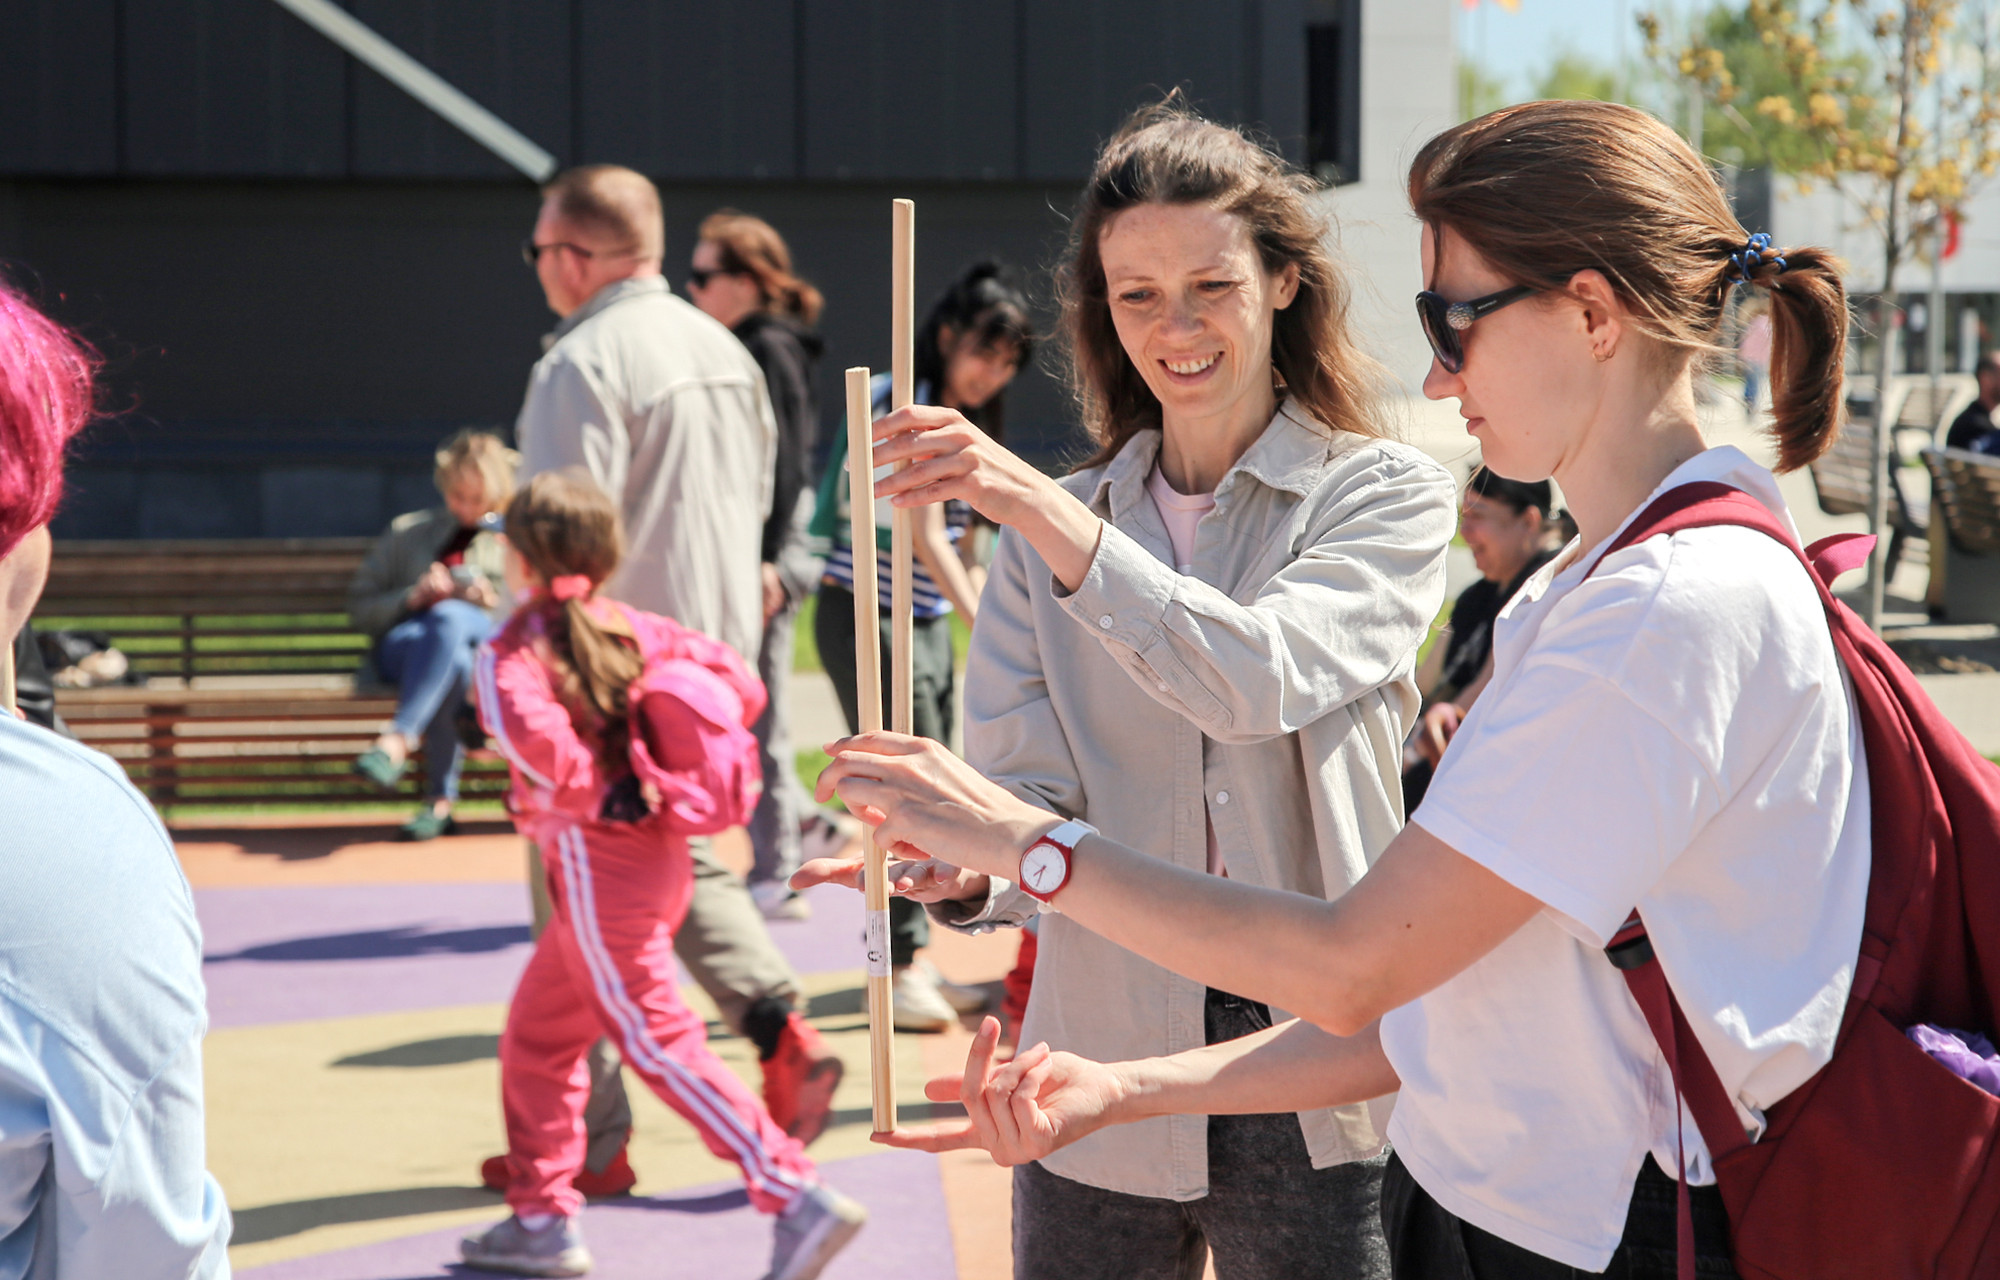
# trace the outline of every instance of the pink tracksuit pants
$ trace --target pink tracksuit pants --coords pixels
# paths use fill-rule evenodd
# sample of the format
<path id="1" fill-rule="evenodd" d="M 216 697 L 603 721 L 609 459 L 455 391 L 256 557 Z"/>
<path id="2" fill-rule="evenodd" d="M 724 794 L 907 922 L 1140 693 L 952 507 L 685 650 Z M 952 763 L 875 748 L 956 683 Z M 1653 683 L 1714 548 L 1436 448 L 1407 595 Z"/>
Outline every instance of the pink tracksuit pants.
<path id="1" fill-rule="evenodd" d="M 686 1005 L 680 992 L 672 938 L 689 905 L 694 877 L 684 841 L 647 822 L 633 826 L 592 823 L 539 830 L 553 912 L 514 994 L 499 1049 L 510 1176 L 507 1203 L 517 1214 L 576 1214 L 583 1201 L 570 1182 L 583 1165 L 586 1141 L 583 1114 L 590 1090 L 586 1054 L 600 1035 L 608 1036 L 656 1094 L 695 1127 L 712 1153 L 739 1165 L 755 1207 L 768 1214 L 781 1211 L 818 1178 L 801 1145 L 776 1126 L 759 1099 L 708 1047 L 703 1019 Z"/>

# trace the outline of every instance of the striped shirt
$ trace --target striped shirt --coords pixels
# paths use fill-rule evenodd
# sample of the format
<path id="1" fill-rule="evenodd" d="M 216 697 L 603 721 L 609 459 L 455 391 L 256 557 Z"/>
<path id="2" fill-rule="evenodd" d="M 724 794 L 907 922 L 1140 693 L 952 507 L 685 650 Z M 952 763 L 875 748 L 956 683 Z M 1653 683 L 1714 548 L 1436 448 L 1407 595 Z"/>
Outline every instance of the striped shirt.
<path id="1" fill-rule="evenodd" d="M 832 548 L 824 564 L 823 579 L 851 592 L 854 588 L 854 562 L 851 535 L 849 487 L 845 481 L 846 439 L 844 432 L 837 436 L 827 463 L 827 475 L 841 477 L 830 486 L 838 509 L 832 531 Z M 919 618 L 938 618 L 953 612 L 953 607 L 919 560 L 912 564 L 912 615 Z M 878 579 L 880 583 L 880 607 L 885 614 L 891 607 L 890 590 L 892 563 L 889 536 L 892 508 L 886 500 L 876 501 Z M 972 523 L 972 511 L 968 504 L 954 500 L 945 503 L 946 533 L 954 548 Z M 889 412 L 890 376 L 882 373 L 871 380 L 872 414 L 877 420 Z M 915 389 L 915 403 L 930 403 L 929 384 L 921 382 Z M 887 465 L 876 469 L 877 480 L 891 474 Z"/>

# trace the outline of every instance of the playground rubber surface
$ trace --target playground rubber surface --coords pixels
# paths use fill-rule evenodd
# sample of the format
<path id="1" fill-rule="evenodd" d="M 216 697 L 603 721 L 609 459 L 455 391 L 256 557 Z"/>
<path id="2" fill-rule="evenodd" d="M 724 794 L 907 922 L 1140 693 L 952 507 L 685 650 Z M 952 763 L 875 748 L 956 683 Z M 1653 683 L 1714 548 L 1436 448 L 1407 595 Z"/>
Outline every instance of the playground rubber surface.
<path id="1" fill-rule="evenodd" d="M 523 844 L 502 824 L 475 824 L 464 834 L 421 845 L 395 843 L 388 828 L 334 827 L 180 831 L 176 838 L 203 923 L 211 1024 L 205 1055 L 210 1167 L 225 1189 L 235 1220 L 231 1260 L 245 1280 L 388 1280 L 481 1275 L 456 1264 L 458 1238 L 505 1215 L 501 1197 L 478 1186 L 478 1162 L 503 1149 L 496 1051 L 508 997 L 530 951 Z M 979 1152 L 935 1157 L 870 1144 L 860 896 L 826 888 L 811 894 L 812 920 L 772 924 L 773 937 L 802 975 L 811 1019 L 849 1064 L 830 1129 L 811 1149 L 828 1181 L 868 1205 L 872 1221 L 825 1277 L 1001 1277 L 1010 1273 L 1008 1175 Z M 640 1179 L 634 1194 L 590 1203 L 582 1225 L 602 1280 L 673 1275 L 754 1280 L 767 1268 L 771 1228 L 749 1205 L 733 1167 L 710 1156 L 690 1128 L 628 1075 L 637 1128 L 629 1154 Z M 923 1079 L 962 1067 L 966 1030 L 898 1038 L 898 1097 L 906 1122 L 957 1112 L 922 1101 Z M 938 937 L 931 955 L 951 978 L 996 983 L 1013 961 L 1012 935 Z M 755 1050 L 716 1021 L 712 1004 L 682 976 L 690 1003 L 709 1017 L 713 1047 L 755 1088 Z"/>

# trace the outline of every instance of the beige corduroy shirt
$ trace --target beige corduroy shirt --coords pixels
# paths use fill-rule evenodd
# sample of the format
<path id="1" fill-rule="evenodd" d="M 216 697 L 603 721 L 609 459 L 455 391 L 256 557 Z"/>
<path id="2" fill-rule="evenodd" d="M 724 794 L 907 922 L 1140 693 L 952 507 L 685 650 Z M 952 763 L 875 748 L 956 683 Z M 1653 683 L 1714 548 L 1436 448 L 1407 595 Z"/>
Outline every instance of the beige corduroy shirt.
<path id="1" fill-rule="evenodd" d="M 1227 874 L 1243 882 L 1333 898 L 1357 881 L 1402 825 L 1401 742 L 1420 702 L 1412 677 L 1417 647 L 1443 600 L 1445 550 L 1455 525 L 1453 480 L 1443 468 L 1409 445 L 1330 431 L 1288 403 L 1218 485 L 1215 507 L 1198 526 L 1191 577 L 1174 571 L 1168 533 L 1144 487 L 1161 445 L 1158 431 L 1140 432 L 1109 465 L 1073 475 L 1064 483 L 1106 521 L 1099 549 L 1081 589 L 1067 595 L 1038 555 L 1013 530 L 1003 532 L 973 637 L 966 678 L 966 754 L 971 763 L 1021 797 L 1181 867 L 1206 868 L 1206 820 L 1212 820 Z M 1105 1062 L 1171 1053 L 1203 1045 L 1205 989 L 1052 914 L 1043 913 L 1034 986 L 1022 1038 Z M 1060 1176 L 1117 1192 L 1187 1201 L 1207 1194 L 1206 1118 L 1180 1115 L 1101 1130 L 1041 1162 Z M 1387 1101 L 1300 1114 L 1315 1168 L 1378 1154 L 1387 1117 Z M 932 908 L 940 922 L 973 932 L 1027 920 L 1037 902 L 1001 880 L 987 902 Z"/>

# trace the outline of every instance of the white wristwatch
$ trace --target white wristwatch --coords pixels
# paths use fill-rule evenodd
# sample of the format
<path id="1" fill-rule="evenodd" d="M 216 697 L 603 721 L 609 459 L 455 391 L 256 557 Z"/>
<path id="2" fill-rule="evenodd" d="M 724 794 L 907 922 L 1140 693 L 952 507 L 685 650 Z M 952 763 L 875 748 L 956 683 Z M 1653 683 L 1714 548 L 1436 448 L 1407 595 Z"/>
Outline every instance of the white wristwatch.
<path id="1" fill-rule="evenodd" d="M 1030 845 L 1021 857 L 1018 882 L 1024 891 L 1041 902 L 1051 911 L 1057 910 L 1050 899 L 1067 884 L 1071 875 L 1073 849 L 1084 836 L 1097 834 L 1097 829 L 1089 824 L 1068 819 Z"/>

